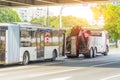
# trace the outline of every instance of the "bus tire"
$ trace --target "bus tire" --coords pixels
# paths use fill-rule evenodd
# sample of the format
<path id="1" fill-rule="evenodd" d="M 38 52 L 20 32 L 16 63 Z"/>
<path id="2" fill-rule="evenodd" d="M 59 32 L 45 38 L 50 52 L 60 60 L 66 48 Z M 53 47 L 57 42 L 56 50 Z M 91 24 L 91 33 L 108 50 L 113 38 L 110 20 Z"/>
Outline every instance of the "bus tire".
<path id="1" fill-rule="evenodd" d="M 57 51 L 55 49 L 53 52 L 51 61 L 55 61 L 57 57 Z"/>
<path id="2" fill-rule="evenodd" d="M 27 65 L 29 62 L 29 53 L 26 51 L 23 56 L 23 60 L 22 64 L 25 65 Z"/>

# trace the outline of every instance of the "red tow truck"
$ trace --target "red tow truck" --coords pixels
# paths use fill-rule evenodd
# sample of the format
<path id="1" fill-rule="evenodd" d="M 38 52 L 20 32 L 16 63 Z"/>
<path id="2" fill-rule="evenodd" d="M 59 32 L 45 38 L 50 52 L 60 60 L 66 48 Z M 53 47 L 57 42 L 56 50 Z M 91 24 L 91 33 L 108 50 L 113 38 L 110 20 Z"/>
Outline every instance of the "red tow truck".
<path id="1" fill-rule="evenodd" d="M 109 42 L 108 35 L 107 31 L 106 31 L 103 29 L 84 29 L 79 26 L 74 26 L 71 30 L 70 34 L 69 35 L 68 37 L 67 35 L 66 42 L 66 55 L 68 58 L 73 57 L 79 57 L 79 54 L 83 54 L 85 58 L 91 58 L 96 57 L 97 54 L 100 53 L 106 56 L 108 54 L 109 50 L 108 44 Z"/>

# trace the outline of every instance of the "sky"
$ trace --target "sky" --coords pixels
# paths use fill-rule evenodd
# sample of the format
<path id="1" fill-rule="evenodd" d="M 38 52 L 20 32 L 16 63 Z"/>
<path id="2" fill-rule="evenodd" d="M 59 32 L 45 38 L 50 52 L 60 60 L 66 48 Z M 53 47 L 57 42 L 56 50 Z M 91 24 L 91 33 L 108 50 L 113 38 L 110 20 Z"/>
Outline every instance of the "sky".
<path id="1" fill-rule="evenodd" d="M 53 6 L 49 8 L 49 11 L 53 13 L 53 15 L 57 15 L 56 16 L 60 14 L 60 11 L 61 7 L 62 7 L 62 15 L 65 16 L 71 15 L 77 17 L 84 18 L 88 20 L 92 20 L 93 18 L 93 14 L 91 10 L 89 5 L 85 4 L 81 5 L 71 5 L 67 6 L 66 4 L 66 6 Z"/>

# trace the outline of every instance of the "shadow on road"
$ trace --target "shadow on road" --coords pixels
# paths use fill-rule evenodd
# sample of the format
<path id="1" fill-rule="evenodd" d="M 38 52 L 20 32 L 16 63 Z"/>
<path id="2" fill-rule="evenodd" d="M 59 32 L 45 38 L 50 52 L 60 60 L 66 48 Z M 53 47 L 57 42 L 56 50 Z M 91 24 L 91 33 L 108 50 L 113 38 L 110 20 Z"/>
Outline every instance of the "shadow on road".
<path id="1" fill-rule="evenodd" d="M 18 63 L 16 64 L 12 64 L 4 65 L 0 65 L 1 70 L 3 68 L 10 68 L 13 67 L 11 68 L 16 67 L 25 66 L 38 65 L 40 66 L 46 64 L 59 62 L 63 62 L 65 60 L 57 60 L 53 62 L 52 62 L 49 60 L 43 60 L 45 61 L 42 60 L 38 61 L 30 61 L 28 65 L 23 65 Z"/>
<path id="2" fill-rule="evenodd" d="M 56 66 L 61 67 L 59 66 L 64 67 L 95 67 L 100 68 L 98 67 L 102 68 L 100 67 L 109 68 L 120 68 L 120 55 L 116 54 L 115 55 L 113 54 L 109 54 L 108 56 L 104 56 L 100 54 L 101 55 L 98 55 L 94 58 L 88 59 L 90 58 L 83 58 L 83 56 L 81 56 L 78 58 L 63 58 L 52 62 L 49 60 L 42 61 L 38 61 L 30 62 L 29 65 L 24 65 L 27 66 L 33 66 L 31 65 L 38 66 L 51 66 L 49 67 L 54 66 L 58 67 Z M 11 65 L 0 65 L 0 68 L 4 68 L 17 67 L 24 66 L 20 64 L 13 64 Z"/>
<path id="3" fill-rule="evenodd" d="M 80 57 L 81 58 L 72 58 L 68 59 L 70 58 L 66 58 L 63 60 L 58 60 L 54 62 L 52 63 L 54 64 L 43 65 L 46 66 L 56 66 L 61 67 L 59 66 L 64 67 L 92 67 L 103 68 L 101 67 L 106 68 L 120 68 L 120 62 L 119 64 L 120 60 L 116 59 L 112 60 L 111 55 L 105 56 L 101 55 L 97 55 L 96 58 L 92 58 L 92 59 Z M 40 64 L 36 64 L 34 65 L 40 66 Z"/>

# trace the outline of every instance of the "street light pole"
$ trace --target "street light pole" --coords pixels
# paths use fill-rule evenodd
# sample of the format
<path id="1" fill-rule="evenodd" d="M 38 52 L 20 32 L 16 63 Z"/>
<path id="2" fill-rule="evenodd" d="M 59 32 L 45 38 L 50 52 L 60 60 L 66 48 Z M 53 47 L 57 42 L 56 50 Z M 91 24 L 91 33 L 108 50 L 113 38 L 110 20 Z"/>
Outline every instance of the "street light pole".
<path id="1" fill-rule="evenodd" d="M 47 16 L 47 8 L 48 7 L 44 8 L 44 26 L 48 25 L 46 24 Z"/>
<path id="2" fill-rule="evenodd" d="M 64 6 L 62 6 L 60 10 L 60 28 L 62 28 L 62 13 Z"/>
<path id="3" fill-rule="evenodd" d="M 49 7 L 47 5 L 47 28 L 49 25 Z"/>

